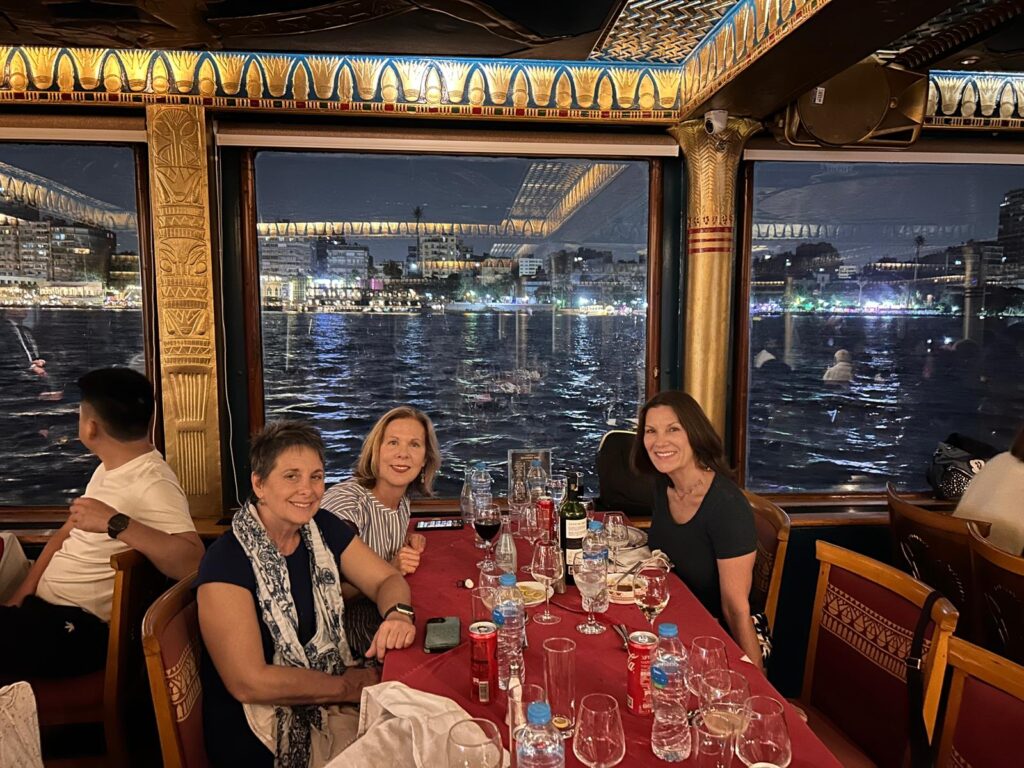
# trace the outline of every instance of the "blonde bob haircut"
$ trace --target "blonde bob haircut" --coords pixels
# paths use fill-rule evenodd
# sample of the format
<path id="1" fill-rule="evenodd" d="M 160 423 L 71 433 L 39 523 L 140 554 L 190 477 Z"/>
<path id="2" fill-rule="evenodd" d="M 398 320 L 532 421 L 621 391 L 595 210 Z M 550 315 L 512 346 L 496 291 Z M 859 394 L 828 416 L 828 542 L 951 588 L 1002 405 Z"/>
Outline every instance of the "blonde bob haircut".
<path id="1" fill-rule="evenodd" d="M 388 425 L 399 419 L 413 419 L 423 426 L 426 438 L 426 451 L 424 468 L 420 475 L 408 486 L 423 496 L 433 496 L 432 484 L 441 463 L 440 450 L 433 425 L 429 417 L 423 412 L 411 406 L 399 406 L 385 413 L 376 423 L 365 440 L 357 463 L 353 477 L 359 485 L 371 489 L 376 485 L 378 471 L 380 450 Z"/>

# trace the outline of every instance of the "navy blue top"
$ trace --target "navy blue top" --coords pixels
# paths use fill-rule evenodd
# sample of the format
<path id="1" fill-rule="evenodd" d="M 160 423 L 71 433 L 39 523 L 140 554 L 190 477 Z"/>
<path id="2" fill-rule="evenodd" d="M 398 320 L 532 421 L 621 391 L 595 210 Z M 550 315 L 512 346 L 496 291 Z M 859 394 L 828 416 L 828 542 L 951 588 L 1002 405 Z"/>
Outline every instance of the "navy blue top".
<path id="1" fill-rule="evenodd" d="M 203 717 L 206 751 L 213 766 L 273 766 L 273 755 L 252 732 L 247 722 L 242 705 L 227 690 L 208 654 L 203 653 L 201 669 L 201 680 L 203 688 Z M 230 529 L 210 546 L 200 565 L 196 586 L 214 582 L 227 583 L 245 588 L 251 593 L 259 624 L 265 662 L 272 663 L 274 651 L 273 642 L 256 602 L 256 581 L 251 562 Z M 302 539 L 293 554 L 285 556 L 292 594 L 297 609 L 299 642 L 306 644 L 316 632 L 315 612 L 308 551 Z M 320 509 L 313 518 L 336 562 L 353 538 L 353 531 L 330 512 Z"/>

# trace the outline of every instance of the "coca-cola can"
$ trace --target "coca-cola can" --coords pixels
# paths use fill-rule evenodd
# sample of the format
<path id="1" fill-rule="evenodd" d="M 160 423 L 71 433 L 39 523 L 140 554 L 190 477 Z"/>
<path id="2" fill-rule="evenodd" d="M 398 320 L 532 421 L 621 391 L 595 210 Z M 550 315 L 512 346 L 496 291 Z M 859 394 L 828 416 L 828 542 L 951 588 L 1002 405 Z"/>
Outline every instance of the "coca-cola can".
<path id="1" fill-rule="evenodd" d="M 626 702 L 629 711 L 636 715 L 647 716 L 653 713 L 650 672 L 653 653 L 657 643 L 657 636 L 647 631 L 635 631 L 628 636 L 627 682 Z"/>
<path id="2" fill-rule="evenodd" d="M 498 672 L 497 649 L 497 627 L 493 622 L 479 621 L 470 625 L 469 630 L 471 653 L 471 668 L 472 686 L 471 697 L 474 701 L 486 704 L 491 702 L 497 689 Z"/>
<path id="3" fill-rule="evenodd" d="M 557 518 L 553 499 L 549 496 L 542 496 L 536 500 L 536 510 L 537 526 L 543 536 L 547 537 L 552 541 L 558 541 L 557 526 Z"/>

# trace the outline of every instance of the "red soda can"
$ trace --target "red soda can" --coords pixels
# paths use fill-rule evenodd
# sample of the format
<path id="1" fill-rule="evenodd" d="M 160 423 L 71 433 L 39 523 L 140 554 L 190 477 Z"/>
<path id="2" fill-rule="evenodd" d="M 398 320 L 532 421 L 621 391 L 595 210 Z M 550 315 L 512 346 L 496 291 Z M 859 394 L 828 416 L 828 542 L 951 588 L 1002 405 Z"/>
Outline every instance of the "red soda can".
<path id="1" fill-rule="evenodd" d="M 556 533 L 552 539 L 552 532 L 556 530 L 557 520 L 554 502 L 550 496 L 542 496 L 536 500 L 536 508 L 537 526 L 542 535 L 546 535 L 551 541 L 557 541 L 558 537 Z"/>
<path id="2" fill-rule="evenodd" d="M 653 653 L 657 643 L 657 638 L 653 633 L 646 631 L 635 631 L 628 636 L 627 684 L 626 701 L 629 711 L 636 715 L 647 716 L 653 713 L 650 671 Z"/>
<path id="3" fill-rule="evenodd" d="M 498 669 L 497 654 L 497 627 L 493 622 L 479 621 L 470 625 L 469 632 L 471 651 L 471 665 L 472 687 L 471 698 L 475 701 L 486 704 L 491 702 L 497 688 Z"/>

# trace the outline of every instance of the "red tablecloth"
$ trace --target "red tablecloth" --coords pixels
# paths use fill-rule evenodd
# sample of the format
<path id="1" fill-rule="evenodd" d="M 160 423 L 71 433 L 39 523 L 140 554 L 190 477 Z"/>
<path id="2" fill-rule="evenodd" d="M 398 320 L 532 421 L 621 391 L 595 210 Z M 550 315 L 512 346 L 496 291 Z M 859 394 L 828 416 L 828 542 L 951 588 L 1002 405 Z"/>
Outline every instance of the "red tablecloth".
<path id="1" fill-rule="evenodd" d="M 485 717 L 501 725 L 507 747 L 508 731 L 504 724 L 507 702 L 502 691 L 491 704 L 483 705 L 470 700 L 471 683 L 468 632 L 470 613 L 470 591 L 456 587 L 456 580 L 479 577 L 474 564 L 480 560 L 480 551 L 473 546 L 473 532 L 468 530 L 426 532 L 427 546 L 418 572 L 408 577 L 417 614 L 417 640 L 412 648 L 388 653 L 383 670 L 383 680 L 398 680 L 414 688 L 450 697 L 474 717 Z M 559 624 L 544 627 L 531 621 L 527 626 L 529 648 L 525 650 L 526 682 L 543 684 L 543 639 L 565 636 L 576 640 L 577 702 L 585 693 L 608 692 L 619 701 L 627 744 L 627 757 L 623 764 L 631 766 L 662 765 L 649 748 L 652 718 L 632 715 L 625 705 L 626 679 L 626 653 L 617 634 L 610 629 L 599 636 L 585 636 L 574 629 L 586 616 L 558 607 L 555 603 L 580 611 L 580 595 L 572 586 L 565 594 L 552 596 L 552 611 L 563 618 Z M 766 694 L 784 701 L 762 674 L 741 659 L 742 652 L 679 579 L 672 577 L 671 600 L 658 621 L 675 622 L 687 647 L 696 635 L 714 635 L 725 639 L 731 667 L 747 676 L 752 694 Z M 793 748 L 792 768 L 839 768 L 840 764 L 787 703 L 787 717 Z M 425 654 L 421 648 L 426 619 L 441 616 L 458 616 L 462 623 L 462 642 L 456 649 L 440 654 Z M 627 624 L 631 631 L 649 627 L 636 606 L 612 604 L 604 617 L 611 622 Z M 567 766 L 582 765 L 571 752 L 571 741 L 567 743 Z M 520 565 L 524 563 L 529 545 L 518 542 Z M 544 607 L 540 606 L 527 610 L 532 615 Z"/>

